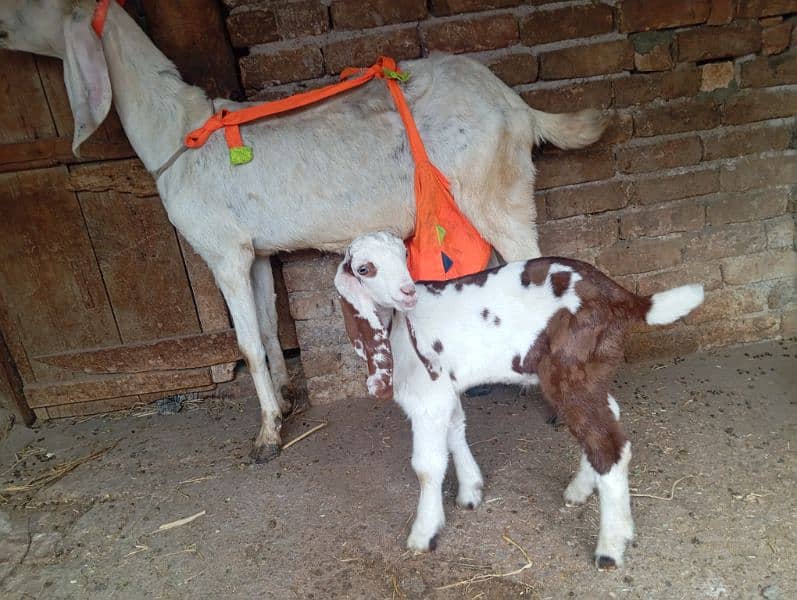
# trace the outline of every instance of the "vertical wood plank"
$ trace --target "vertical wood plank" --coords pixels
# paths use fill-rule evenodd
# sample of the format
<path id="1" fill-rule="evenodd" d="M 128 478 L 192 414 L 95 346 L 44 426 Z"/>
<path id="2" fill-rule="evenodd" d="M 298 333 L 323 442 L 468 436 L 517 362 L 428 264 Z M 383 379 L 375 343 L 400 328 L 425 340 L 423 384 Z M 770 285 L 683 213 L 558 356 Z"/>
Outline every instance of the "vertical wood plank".
<path id="1" fill-rule="evenodd" d="M 23 388 L 23 384 L 1 331 L 0 332 L 0 404 L 6 403 L 9 409 L 13 411 L 22 419 L 25 424 L 29 426 L 35 421 L 36 417 L 34 413 L 25 400 Z"/>
<path id="2" fill-rule="evenodd" d="M 0 50 L 0 115 L 0 140 L 2 144 L 26 141 L 56 136 L 56 132 L 33 58 L 30 54 Z"/>

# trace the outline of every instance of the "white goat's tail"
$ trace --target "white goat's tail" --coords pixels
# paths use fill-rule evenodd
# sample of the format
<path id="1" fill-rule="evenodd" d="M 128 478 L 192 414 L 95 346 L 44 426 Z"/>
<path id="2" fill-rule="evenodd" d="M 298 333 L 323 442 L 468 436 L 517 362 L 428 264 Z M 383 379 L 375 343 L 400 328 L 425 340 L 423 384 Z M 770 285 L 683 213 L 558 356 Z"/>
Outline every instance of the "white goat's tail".
<path id="1" fill-rule="evenodd" d="M 593 143 L 600 138 L 608 122 L 607 115 L 593 108 L 571 113 L 549 113 L 530 108 L 532 127 L 537 145 L 546 140 L 563 149 L 575 149 L 584 147 Z"/>
<path id="2" fill-rule="evenodd" d="M 660 325 L 669 324 L 686 315 L 701 304 L 704 299 L 703 286 L 698 284 L 690 284 L 654 294 L 650 297 L 651 305 L 644 318 L 649 325 Z"/>

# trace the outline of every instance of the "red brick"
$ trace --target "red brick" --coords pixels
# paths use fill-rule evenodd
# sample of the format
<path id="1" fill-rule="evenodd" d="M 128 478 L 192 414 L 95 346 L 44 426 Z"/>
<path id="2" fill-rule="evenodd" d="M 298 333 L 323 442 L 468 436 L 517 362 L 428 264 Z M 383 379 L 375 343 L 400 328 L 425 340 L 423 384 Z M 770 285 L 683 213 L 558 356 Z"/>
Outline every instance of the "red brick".
<path id="1" fill-rule="evenodd" d="M 596 259 L 598 266 L 612 275 L 621 275 L 633 273 L 641 273 L 671 267 L 681 263 L 681 248 L 683 241 L 679 235 L 674 237 L 645 239 L 638 239 L 627 241 L 620 241 L 600 252 Z"/>
<path id="2" fill-rule="evenodd" d="M 587 108 L 609 108 L 612 103 L 612 86 L 610 80 L 593 80 L 577 83 L 570 82 L 554 87 L 541 87 L 521 92 L 521 97 L 531 106 L 536 109 L 551 112 L 565 112 L 581 110 Z"/>
<path id="3" fill-rule="evenodd" d="M 716 225 L 765 219 L 782 215 L 788 210 L 789 196 L 790 189 L 784 187 L 778 187 L 739 193 L 727 193 L 707 205 L 707 220 L 712 225 Z"/>
<path id="4" fill-rule="evenodd" d="M 702 205 L 693 201 L 686 201 L 666 204 L 640 209 L 623 211 L 620 218 L 620 239 L 631 239 L 637 237 L 654 237 L 671 233 L 695 231 L 702 229 L 705 223 L 705 210 Z"/>
<path id="5" fill-rule="evenodd" d="M 558 219 L 571 216 L 603 212 L 623 208 L 628 204 L 629 196 L 628 184 L 620 181 L 603 181 L 596 183 L 592 183 L 549 190 L 536 195 L 544 198 L 546 212 L 549 219 Z"/>
<path id="6" fill-rule="evenodd" d="M 296 292 L 290 294 L 289 299 L 291 316 L 297 320 L 320 319 L 328 318 L 335 314 L 335 306 L 333 300 L 334 294 L 334 290 L 322 290 L 318 291 Z"/>
<path id="7" fill-rule="evenodd" d="M 608 42 L 565 48 L 541 54 L 540 59 L 540 79 L 561 79 L 601 75 L 634 69 L 634 55 L 632 46 L 628 40 L 617 40 Z"/>
<path id="8" fill-rule="evenodd" d="M 518 39 L 517 23 L 513 15 L 502 14 L 496 15 L 449 19 L 438 21 L 426 21 L 421 24 L 421 36 L 425 48 L 432 50 L 438 50 L 448 52 L 469 52 L 502 48 L 517 43 Z"/>
<path id="9" fill-rule="evenodd" d="M 328 319 L 322 319 L 306 321 L 296 321 L 297 336 L 299 340 L 302 351 L 307 348 L 322 348 L 341 344 L 348 343 L 348 339 L 346 335 L 342 317 L 334 316 Z M 336 310 L 335 315 L 340 314 Z"/>
<path id="10" fill-rule="evenodd" d="M 717 27 L 703 27 L 681 32 L 676 35 L 678 61 L 699 61 L 733 57 L 758 52 L 761 47 L 761 26 L 754 22 L 743 23 Z"/>
<path id="11" fill-rule="evenodd" d="M 791 39 L 792 25 L 790 22 L 784 22 L 774 26 L 765 28 L 762 33 L 762 44 L 764 54 L 771 55 L 780 54 L 788 48 Z"/>
<path id="12" fill-rule="evenodd" d="M 767 124 L 761 125 L 720 129 L 702 134 L 703 144 L 703 159 L 707 161 L 723 158 L 758 153 L 771 150 L 784 150 L 788 148 L 795 133 L 793 123 L 773 125 Z"/>
<path id="13" fill-rule="evenodd" d="M 790 185 L 797 182 L 797 155 L 792 154 L 786 155 L 760 158 L 756 157 L 745 157 L 722 165 L 720 173 L 720 185 L 723 190 L 736 191 L 742 191 L 774 185 Z"/>
<path id="14" fill-rule="evenodd" d="M 730 23 L 734 17 L 736 0 L 712 0 L 711 5 L 710 14 L 706 24 L 710 25 L 720 25 Z"/>
<path id="15" fill-rule="evenodd" d="M 330 7 L 332 22 L 335 29 L 362 29 L 423 19 L 427 13 L 425 0 L 370 0 L 366 2 L 359 0 L 334 0 Z"/>
<path id="16" fill-rule="evenodd" d="M 641 333 L 629 333 L 625 339 L 625 357 L 629 362 L 689 354 L 699 349 L 699 332 L 695 328 L 679 324 L 664 328 L 657 328 L 653 331 Z"/>
<path id="17" fill-rule="evenodd" d="M 744 284 L 774 279 L 797 277 L 797 253 L 790 249 L 788 250 L 770 251 L 733 257 L 722 261 L 723 280 L 728 284 Z"/>
<path id="18" fill-rule="evenodd" d="M 797 12 L 797 0 L 739 0 L 738 9 L 738 16 L 744 18 L 753 18 L 764 17 Z"/>
<path id="19" fill-rule="evenodd" d="M 683 320 L 688 324 L 695 324 L 727 319 L 760 312 L 767 310 L 765 290 L 760 288 L 738 287 L 728 287 L 706 293 L 703 304 Z"/>
<path id="20" fill-rule="evenodd" d="M 782 336 L 793 336 L 797 335 L 797 308 L 792 310 L 784 311 L 782 315 L 781 332 Z"/>
<path id="21" fill-rule="evenodd" d="M 702 146 L 699 136 L 689 136 L 680 138 L 640 142 L 615 149 L 615 158 L 618 170 L 627 173 L 645 172 L 700 163 L 702 156 Z"/>
<path id="22" fill-rule="evenodd" d="M 227 27 L 232 45 L 239 48 L 275 41 L 280 39 L 277 27 L 276 17 L 273 11 L 269 10 L 256 9 L 235 12 L 231 13 L 227 19 Z"/>
<path id="23" fill-rule="evenodd" d="M 282 37 L 287 39 L 305 36 L 319 35 L 329 30 L 329 17 L 327 7 L 316 0 L 301 0 L 293 2 L 274 3 L 277 21 L 277 30 Z"/>
<path id="24" fill-rule="evenodd" d="M 519 22 L 520 41 L 529 46 L 547 43 L 562 40 L 578 38 L 611 32 L 613 28 L 613 15 L 612 8 L 605 4 L 588 4 L 557 9 L 536 11 L 521 18 Z"/>
<path id="25" fill-rule="evenodd" d="M 240 59 L 240 65 L 243 83 L 246 88 L 253 88 L 262 87 L 275 82 L 291 82 L 320 76 L 323 72 L 323 61 L 320 50 L 313 47 L 301 47 L 297 48 L 276 50 L 271 49 L 263 53 L 251 54 Z"/>
<path id="26" fill-rule="evenodd" d="M 646 103 L 656 99 L 668 100 L 680 97 L 696 95 L 699 90 L 700 82 L 700 72 L 696 69 L 691 68 L 670 72 L 647 74 L 633 74 L 626 78 L 620 78 L 613 80 L 615 99 L 615 106 L 620 107 Z"/>
<path id="27" fill-rule="evenodd" d="M 512 86 L 533 82 L 537 79 L 538 71 L 537 57 L 529 52 L 521 52 L 503 53 L 503 52 L 496 56 L 492 56 L 484 61 L 492 72 L 508 85 Z"/>
<path id="28" fill-rule="evenodd" d="M 544 154 L 536 160 L 537 178 L 535 185 L 536 189 L 542 189 L 610 178 L 614 173 L 614 165 L 610 151 L 605 149 L 599 150 L 572 151 L 556 154 Z"/>
<path id="29" fill-rule="evenodd" d="M 335 74 L 350 66 L 358 66 L 370 65 L 381 55 L 387 55 L 399 60 L 417 58 L 422 54 L 415 26 L 403 26 L 396 28 L 370 31 L 364 35 L 329 43 L 323 49 L 327 73 Z"/>
<path id="30" fill-rule="evenodd" d="M 540 229 L 540 245 L 544 255 L 559 256 L 572 256 L 583 252 L 588 249 L 606 246 L 613 243 L 617 240 L 617 224 L 616 219 L 612 214 L 587 217 L 580 216 L 546 222 Z"/>
<path id="31" fill-rule="evenodd" d="M 741 87 L 761 87 L 797 83 L 797 48 L 779 55 L 767 57 L 762 56 L 750 61 L 741 63 L 739 83 Z"/>
<path id="32" fill-rule="evenodd" d="M 726 61 L 722 62 L 715 62 L 706 64 L 700 67 L 701 77 L 701 82 L 700 91 L 705 92 L 709 92 L 718 89 L 730 87 L 734 80 L 735 70 L 733 61 Z"/>
<path id="33" fill-rule="evenodd" d="M 477 11 L 483 11 L 501 8 L 512 7 L 522 3 L 523 0 L 430 0 L 430 7 L 431 13 L 436 16 L 446 16 Z"/>
<path id="34" fill-rule="evenodd" d="M 762 315 L 731 319 L 727 319 L 695 326 L 699 334 L 699 341 L 702 347 L 707 348 L 769 339 L 778 335 L 780 323 L 780 319 L 773 315 Z"/>
<path id="35" fill-rule="evenodd" d="M 632 187 L 635 200 L 638 204 L 650 204 L 683 198 L 709 194 L 719 190 L 719 174 L 715 168 L 689 171 L 682 173 L 641 178 L 633 181 Z"/>
<path id="36" fill-rule="evenodd" d="M 609 122 L 603 134 L 599 140 L 593 144 L 592 148 L 597 148 L 624 143 L 632 137 L 633 133 L 633 117 L 631 113 L 626 111 L 613 111 L 610 116 Z"/>
<path id="37" fill-rule="evenodd" d="M 647 72 L 666 71 L 673 68 L 674 62 L 670 51 L 669 44 L 660 44 L 654 46 L 651 50 L 645 53 L 641 53 L 635 52 L 634 58 L 635 70 L 642 72 Z"/>
<path id="38" fill-rule="evenodd" d="M 298 261 L 283 262 L 282 267 L 283 275 L 287 291 L 289 292 L 318 290 L 326 282 L 332 282 L 340 260 L 340 255 L 326 254 L 317 257 Z"/>
<path id="39" fill-rule="evenodd" d="M 670 28 L 674 27 L 704 23 L 710 15 L 711 5 L 710 0 L 622 0 L 618 6 L 621 32 L 631 32 Z"/>
<path id="40" fill-rule="evenodd" d="M 646 295 L 683 285 L 697 282 L 703 285 L 706 291 L 719 288 L 722 284 L 719 262 L 704 262 L 688 261 L 674 269 L 647 273 L 639 275 L 637 279 L 637 294 Z"/>
<path id="41" fill-rule="evenodd" d="M 732 256 L 738 256 L 754 252 L 760 252 L 766 249 L 766 237 L 762 223 L 738 223 L 715 227 L 708 227 L 702 232 L 687 239 L 684 245 L 685 261 L 697 260 L 702 261 Z"/>
<path id="42" fill-rule="evenodd" d="M 707 96 L 670 102 L 663 105 L 644 109 L 634 114 L 635 130 L 637 135 L 641 137 L 714 128 L 721 123 L 720 107 L 712 97 Z"/>

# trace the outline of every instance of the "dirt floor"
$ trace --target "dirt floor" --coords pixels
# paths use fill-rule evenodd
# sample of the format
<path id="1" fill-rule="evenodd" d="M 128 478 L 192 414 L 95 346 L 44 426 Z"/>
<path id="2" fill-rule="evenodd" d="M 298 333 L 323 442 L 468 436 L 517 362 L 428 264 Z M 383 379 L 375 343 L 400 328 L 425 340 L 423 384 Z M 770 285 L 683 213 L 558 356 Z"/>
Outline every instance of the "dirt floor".
<path id="1" fill-rule="evenodd" d="M 626 567 L 611 573 L 597 573 L 591 559 L 599 523 L 595 498 L 580 508 L 565 508 L 561 495 L 578 462 L 578 452 L 568 432 L 546 423 L 547 411 L 538 395 L 521 396 L 515 388 L 496 388 L 486 397 L 466 399 L 471 445 L 486 477 L 485 503 L 473 512 L 455 507 L 453 477 L 445 480 L 447 524 L 434 554 L 414 556 L 403 548 L 417 496 L 417 484 L 409 463 L 409 426 L 395 405 L 357 399 L 311 410 L 287 422 L 284 430 L 287 441 L 325 420 L 329 425 L 288 449 L 270 464 L 249 465 L 246 458 L 257 425 L 256 402 L 245 382 L 227 389 L 221 398 L 186 403 L 180 413 L 164 417 L 148 409 L 121 415 L 45 423 L 32 431 L 16 426 L 0 445 L 0 488 L 23 484 L 68 462 L 107 448 L 104 453 L 81 463 L 59 480 L 29 492 L 8 493 L 0 511 L 0 595 L 4 598 L 408 598 L 793 598 L 797 598 L 795 451 L 797 384 L 797 341 L 748 346 L 624 368 L 617 380 L 616 393 L 633 446 L 631 482 L 638 539 L 628 551 Z M 188 524 L 158 532 L 159 526 L 203 512 Z M 528 553 L 531 565 L 511 577 L 486 577 L 520 570 L 526 563 L 523 553 L 504 536 Z"/>

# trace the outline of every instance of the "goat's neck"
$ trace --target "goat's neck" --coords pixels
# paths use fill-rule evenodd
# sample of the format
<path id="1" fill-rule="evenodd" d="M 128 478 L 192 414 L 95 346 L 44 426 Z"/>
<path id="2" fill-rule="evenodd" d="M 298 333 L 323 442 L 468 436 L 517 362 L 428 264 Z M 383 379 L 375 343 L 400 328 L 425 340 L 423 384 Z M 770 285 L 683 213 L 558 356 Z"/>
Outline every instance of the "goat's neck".
<path id="1" fill-rule="evenodd" d="M 147 169 L 152 171 L 160 167 L 182 144 L 186 133 L 201 125 L 211 114 L 210 104 L 202 90 L 183 81 L 173 63 L 163 55 L 131 18 L 112 1 L 103 35 L 103 47 L 112 86 L 114 105 L 130 142 Z"/>

